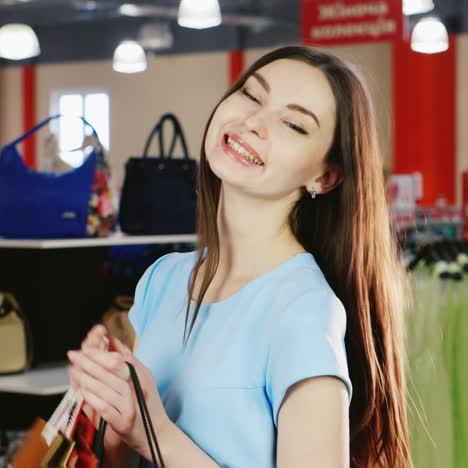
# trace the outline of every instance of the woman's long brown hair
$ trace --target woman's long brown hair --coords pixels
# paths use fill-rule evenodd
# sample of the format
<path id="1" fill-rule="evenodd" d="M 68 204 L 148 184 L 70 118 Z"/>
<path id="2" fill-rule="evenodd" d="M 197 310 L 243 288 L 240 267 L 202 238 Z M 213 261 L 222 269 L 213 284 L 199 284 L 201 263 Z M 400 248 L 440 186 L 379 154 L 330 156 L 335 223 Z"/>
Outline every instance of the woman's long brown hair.
<path id="1" fill-rule="evenodd" d="M 375 120 L 371 100 L 363 81 L 350 65 L 329 53 L 302 46 L 290 46 L 275 50 L 258 59 L 221 99 L 220 103 L 227 97 L 241 88 L 248 77 L 258 69 L 278 59 L 299 60 L 319 69 L 326 75 L 333 91 L 337 106 L 336 127 L 333 142 L 326 156 L 326 162 L 338 165 L 343 175 L 342 183 L 330 193 L 312 199 L 307 192 L 298 200 L 290 214 L 289 221 L 293 232 L 305 250 L 313 254 L 333 290 L 343 303 L 347 312 L 346 346 L 350 376 L 353 383 L 353 396 L 350 407 L 350 464 L 352 468 L 411 468 L 406 411 L 406 391 L 404 369 L 403 317 L 406 296 L 404 271 L 398 259 L 396 244 L 393 238 L 384 185 L 382 160 L 379 151 Z M 203 139 L 197 182 L 198 190 L 197 221 L 197 256 L 189 287 L 189 298 L 193 297 L 195 280 L 205 255 L 205 271 L 187 337 L 186 333 L 190 314 L 190 300 L 187 304 L 184 339 L 189 337 L 205 294 L 216 272 L 219 261 L 219 235 L 216 223 L 221 182 L 208 165 L 205 152 L 205 138 L 216 107 L 208 120 Z"/>

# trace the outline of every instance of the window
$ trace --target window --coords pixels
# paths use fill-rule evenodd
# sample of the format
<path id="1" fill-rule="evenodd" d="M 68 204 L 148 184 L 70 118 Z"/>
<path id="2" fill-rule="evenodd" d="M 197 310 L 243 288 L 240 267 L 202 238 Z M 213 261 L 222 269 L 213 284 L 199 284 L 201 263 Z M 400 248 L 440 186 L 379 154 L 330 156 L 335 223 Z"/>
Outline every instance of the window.
<path id="1" fill-rule="evenodd" d="M 85 152 L 81 149 L 85 135 L 91 134 L 91 129 L 86 125 L 77 116 L 83 116 L 95 129 L 104 148 L 109 151 L 110 147 L 109 140 L 109 98 L 108 93 L 88 90 L 76 91 L 67 91 L 55 92 L 51 98 L 51 115 L 60 114 L 66 116 L 52 121 L 50 129 L 57 137 L 60 154 L 60 158 L 73 167 L 77 167 L 81 165 L 85 157 Z"/>

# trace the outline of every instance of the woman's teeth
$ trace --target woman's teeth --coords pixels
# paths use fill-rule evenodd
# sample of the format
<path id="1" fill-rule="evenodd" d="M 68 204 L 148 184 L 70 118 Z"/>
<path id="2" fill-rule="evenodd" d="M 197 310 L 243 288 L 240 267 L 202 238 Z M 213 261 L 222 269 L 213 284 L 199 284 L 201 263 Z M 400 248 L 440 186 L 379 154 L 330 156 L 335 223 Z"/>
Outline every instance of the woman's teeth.
<path id="1" fill-rule="evenodd" d="M 229 136 L 227 139 L 227 144 L 245 159 L 246 159 L 254 164 L 262 166 L 264 163 L 250 154 L 247 150 L 232 139 Z"/>

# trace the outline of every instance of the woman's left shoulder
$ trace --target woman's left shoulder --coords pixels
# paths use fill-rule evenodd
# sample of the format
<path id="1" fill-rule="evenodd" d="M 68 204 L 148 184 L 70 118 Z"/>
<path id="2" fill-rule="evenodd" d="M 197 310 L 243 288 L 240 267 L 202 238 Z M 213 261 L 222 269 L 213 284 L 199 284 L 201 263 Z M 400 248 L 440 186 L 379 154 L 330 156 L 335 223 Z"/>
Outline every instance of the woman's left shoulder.
<path id="1" fill-rule="evenodd" d="M 305 303 L 316 305 L 328 306 L 342 309 L 343 305 L 328 282 L 320 267 L 312 254 L 308 253 L 299 255 L 293 269 L 283 278 L 282 292 L 284 292 L 284 299 L 288 301 L 290 307 L 301 306 Z"/>

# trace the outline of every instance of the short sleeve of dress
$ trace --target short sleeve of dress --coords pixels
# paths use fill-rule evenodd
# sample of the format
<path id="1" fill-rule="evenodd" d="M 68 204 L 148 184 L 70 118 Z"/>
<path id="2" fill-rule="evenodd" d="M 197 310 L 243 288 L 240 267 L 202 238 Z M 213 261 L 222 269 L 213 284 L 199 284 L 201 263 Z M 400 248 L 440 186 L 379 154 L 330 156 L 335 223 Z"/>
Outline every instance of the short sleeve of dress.
<path id="1" fill-rule="evenodd" d="M 273 324 L 266 371 L 266 392 L 272 408 L 275 426 L 277 426 L 280 406 L 289 387 L 298 382 L 307 378 L 321 376 L 334 376 L 345 382 L 350 402 L 352 393 L 352 385 L 349 377 L 344 338 L 346 327 L 346 316 L 344 308 L 339 299 L 328 291 L 324 292 L 310 291 L 296 299 L 280 313 L 280 318 Z"/>
<path id="2" fill-rule="evenodd" d="M 147 269 L 138 282 L 136 288 L 134 298 L 134 302 L 129 312 L 129 319 L 136 333 L 137 337 L 141 336 L 145 328 L 149 318 L 150 307 L 147 306 L 148 302 L 148 292 L 150 288 L 150 285 L 154 283 L 154 278 L 157 270 L 161 263 L 165 261 L 170 254 L 167 254 L 162 256 L 157 260 Z"/>

